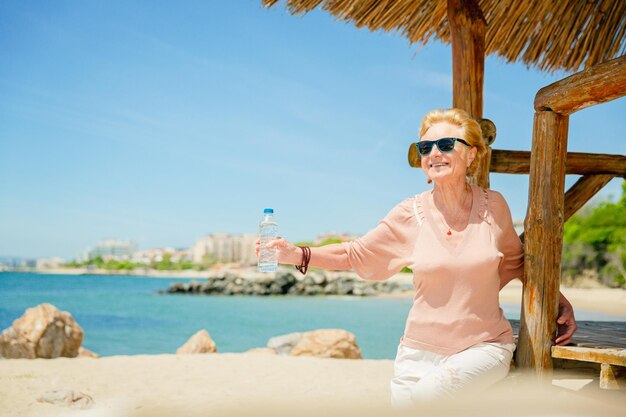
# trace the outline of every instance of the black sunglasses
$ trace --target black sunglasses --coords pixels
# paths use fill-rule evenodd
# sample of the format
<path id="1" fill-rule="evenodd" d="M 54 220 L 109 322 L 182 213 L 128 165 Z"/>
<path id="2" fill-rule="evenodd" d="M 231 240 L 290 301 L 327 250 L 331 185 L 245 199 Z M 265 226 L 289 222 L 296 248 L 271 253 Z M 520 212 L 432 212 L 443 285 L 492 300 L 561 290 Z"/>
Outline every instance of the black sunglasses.
<path id="1" fill-rule="evenodd" d="M 447 138 L 441 138 L 437 140 L 431 141 L 420 141 L 415 143 L 417 149 L 420 156 L 426 156 L 430 154 L 435 144 L 436 144 L 438 149 L 443 153 L 449 153 L 453 151 L 455 146 L 455 142 L 459 142 L 469 147 L 473 147 L 469 143 L 462 139 L 458 138 L 449 137 Z"/>

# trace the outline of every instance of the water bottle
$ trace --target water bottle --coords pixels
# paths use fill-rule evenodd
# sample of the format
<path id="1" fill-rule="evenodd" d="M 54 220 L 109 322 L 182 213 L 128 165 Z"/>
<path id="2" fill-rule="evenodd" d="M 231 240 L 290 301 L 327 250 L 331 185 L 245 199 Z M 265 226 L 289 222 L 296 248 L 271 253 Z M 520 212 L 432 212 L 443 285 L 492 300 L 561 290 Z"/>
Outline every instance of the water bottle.
<path id="1" fill-rule="evenodd" d="M 266 248 L 266 243 L 277 237 L 278 230 L 277 229 L 277 224 L 274 218 L 273 209 L 267 207 L 264 211 L 264 215 L 259 225 L 260 244 L 258 262 L 258 270 L 261 272 L 276 272 L 277 268 L 277 253 L 276 249 L 272 249 Z"/>

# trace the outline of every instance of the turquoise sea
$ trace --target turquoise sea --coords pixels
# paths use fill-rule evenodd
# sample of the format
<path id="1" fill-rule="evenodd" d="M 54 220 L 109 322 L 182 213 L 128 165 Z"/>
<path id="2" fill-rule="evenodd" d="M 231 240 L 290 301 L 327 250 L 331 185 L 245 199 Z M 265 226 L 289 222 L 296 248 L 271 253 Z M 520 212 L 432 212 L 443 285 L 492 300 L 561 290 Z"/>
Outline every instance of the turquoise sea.
<path id="1" fill-rule="evenodd" d="M 343 328 L 355 334 L 365 359 L 393 359 L 404 325 L 404 321 L 411 305 L 411 299 L 390 299 L 347 297 L 279 297 L 175 295 L 159 295 L 156 291 L 167 289 L 170 283 L 190 280 L 125 276 L 81 276 L 2 272 L 0 276 L 0 330 L 6 328 L 28 308 L 46 302 L 71 313 L 85 332 L 83 346 L 103 356 L 115 355 L 173 353 L 193 334 L 203 328 L 207 330 L 217 345 L 219 352 L 242 352 L 255 347 L 263 347 L 271 337 L 292 332 L 300 332 L 323 328 Z M 577 311 L 577 320 L 620 320 L 619 317 Z M 504 305 L 506 318 L 519 318 L 519 307 Z"/>

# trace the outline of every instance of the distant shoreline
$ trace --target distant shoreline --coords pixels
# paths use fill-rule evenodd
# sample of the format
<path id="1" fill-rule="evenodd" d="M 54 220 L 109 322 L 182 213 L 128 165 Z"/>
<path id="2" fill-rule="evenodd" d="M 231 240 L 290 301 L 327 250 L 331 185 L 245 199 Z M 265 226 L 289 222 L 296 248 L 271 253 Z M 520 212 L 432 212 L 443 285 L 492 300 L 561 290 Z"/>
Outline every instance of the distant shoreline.
<path id="1" fill-rule="evenodd" d="M 183 279 L 204 278 L 229 271 L 236 273 L 240 272 L 240 270 L 231 269 L 223 270 L 197 271 L 192 270 L 178 271 L 162 271 L 142 269 L 132 270 L 118 270 L 120 271 L 101 269 L 73 268 L 37 269 L 33 268 L 28 270 L 5 270 L 0 272 L 29 273 L 52 275 L 92 275 L 96 276 L 105 275 L 114 275 L 153 278 L 176 278 Z"/>

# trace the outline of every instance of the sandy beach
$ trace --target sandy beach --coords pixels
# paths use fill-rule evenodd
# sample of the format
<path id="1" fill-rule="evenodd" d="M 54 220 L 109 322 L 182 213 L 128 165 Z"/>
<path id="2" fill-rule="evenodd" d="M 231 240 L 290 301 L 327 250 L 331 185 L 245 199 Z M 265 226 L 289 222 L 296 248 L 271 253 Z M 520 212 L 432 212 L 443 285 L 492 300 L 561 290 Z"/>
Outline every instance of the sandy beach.
<path id="1" fill-rule="evenodd" d="M 0 360 L 0 416 L 112 416 L 185 415 L 244 414 L 257 416 L 267 410 L 296 410 L 302 413 L 323 408 L 327 414 L 387 415 L 391 413 L 389 406 L 389 380 L 392 374 L 392 360 L 346 360 L 273 356 L 261 354 L 202 354 L 198 355 L 143 355 L 110 357 L 98 359 L 82 358 L 74 359 Z M 601 392 L 597 387 L 597 376 L 557 372 L 548 386 L 527 385 L 521 375 L 514 371 L 491 391 L 477 398 L 463 400 L 463 413 L 459 414 L 459 404 L 448 401 L 427 405 L 445 411 L 444 415 L 490 415 L 500 407 L 507 407 L 506 415 L 529 415 L 524 410 L 532 415 L 580 415 L 617 416 L 623 409 L 617 405 L 626 399 L 624 392 Z M 72 390 L 89 395 L 93 400 L 92 409 L 75 409 L 64 405 L 39 402 L 38 398 L 52 390 Z"/>
<path id="2" fill-rule="evenodd" d="M 598 312 L 618 316 L 626 317 L 626 290 L 610 288 L 578 288 L 562 287 L 561 291 L 571 303 L 576 311 L 583 310 L 593 312 Z M 521 305 L 522 291 L 522 285 L 520 281 L 516 280 L 510 283 L 500 291 L 500 303 Z"/>
<path id="3" fill-rule="evenodd" d="M 181 408 L 195 408 L 210 410 L 255 404 L 296 404 L 301 401 L 331 403 L 338 406 L 362 403 L 373 406 L 384 406 L 389 401 L 388 381 L 392 373 L 392 360 L 339 360 L 312 358 L 281 357 L 263 354 L 200 354 L 196 355 L 152 355 L 118 356 L 98 359 L 82 358 L 70 359 L 0 360 L 0 408 L 3 416 L 39 416 L 65 409 L 49 404 L 37 402 L 37 398 L 46 391 L 58 389 L 78 390 L 92 396 L 98 408 L 111 410 L 147 408 L 163 409 L 168 407 Z"/>

